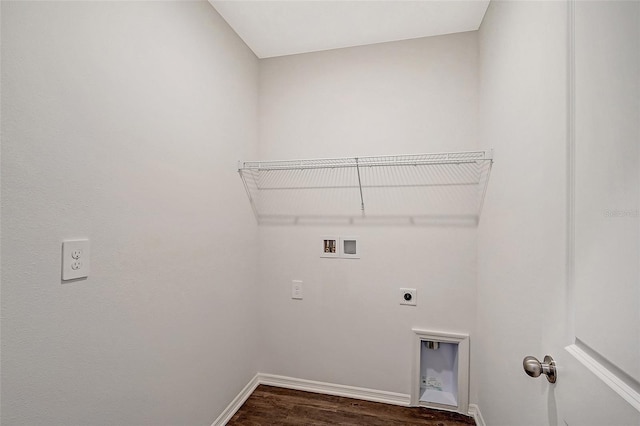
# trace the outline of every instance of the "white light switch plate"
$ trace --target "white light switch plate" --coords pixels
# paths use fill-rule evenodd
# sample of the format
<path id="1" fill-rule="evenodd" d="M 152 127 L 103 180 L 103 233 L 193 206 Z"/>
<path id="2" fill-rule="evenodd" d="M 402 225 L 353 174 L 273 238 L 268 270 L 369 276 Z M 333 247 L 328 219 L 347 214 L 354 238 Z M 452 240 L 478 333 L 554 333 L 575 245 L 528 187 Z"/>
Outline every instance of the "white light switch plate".
<path id="1" fill-rule="evenodd" d="M 62 254 L 62 279 L 63 281 L 87 277 L 90 270 L 90 255 L 89 240 L 74 240 L 72 241 L 63 241 Z"/>
<path id="2" fill-rule="evenodd" d="M 300 280 L 292 280 L 292 291 L 291 298 L 300 300 L 303 299 L 303 293 L 302 286 L 303 282 Z"/>

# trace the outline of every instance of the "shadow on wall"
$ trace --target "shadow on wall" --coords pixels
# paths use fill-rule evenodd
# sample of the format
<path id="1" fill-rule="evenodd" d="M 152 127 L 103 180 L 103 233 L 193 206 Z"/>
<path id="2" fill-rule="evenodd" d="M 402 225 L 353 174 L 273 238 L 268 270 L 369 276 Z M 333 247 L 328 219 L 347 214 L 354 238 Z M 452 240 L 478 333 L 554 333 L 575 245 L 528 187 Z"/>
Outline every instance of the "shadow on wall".
<path id="1" fill-rule="evenodd" d="M 476 227 L 480 218 L 476 215 L 433 215 L 411 216 L 367 216 L 363 217 L 345 216 L 304 216 L 282 215 L 262 215 L 257 218 L 260 225 L 273 226 L 286 226 L 311 225 L 324 226 L 328 225 L 337 226 L 362 226 L 366 227 L 385 226 L 428 227 Z"/>

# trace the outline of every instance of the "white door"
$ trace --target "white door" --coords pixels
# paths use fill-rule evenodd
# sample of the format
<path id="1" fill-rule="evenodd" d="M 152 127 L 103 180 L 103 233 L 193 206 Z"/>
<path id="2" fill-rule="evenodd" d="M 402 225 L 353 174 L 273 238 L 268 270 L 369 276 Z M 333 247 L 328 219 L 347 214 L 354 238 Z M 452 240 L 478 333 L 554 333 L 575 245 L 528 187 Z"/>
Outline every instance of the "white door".
<path id="1" fill-rule="evenodd" d="M 640 425 L 640 1 L 578 1 L 570 4 L 569 55 L 574 65 L 569 67 L 569 111 L 571 151 L 569 173 L 573 177 L 568 242 L 569 273 L 566 298 L 551 298 L 547 333 L 543 333 L 543 345 L 559 366 L 556 385 L 550 386 L 547 400 L 549 425 Z"/>

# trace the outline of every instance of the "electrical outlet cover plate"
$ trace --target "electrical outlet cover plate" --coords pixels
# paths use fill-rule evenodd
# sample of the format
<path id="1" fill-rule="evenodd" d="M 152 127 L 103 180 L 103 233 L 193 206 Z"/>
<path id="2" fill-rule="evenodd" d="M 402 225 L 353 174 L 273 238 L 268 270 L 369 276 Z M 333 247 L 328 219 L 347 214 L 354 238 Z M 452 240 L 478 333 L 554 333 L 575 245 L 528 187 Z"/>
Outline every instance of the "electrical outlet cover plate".
<path id="1" fill-rule="evenodd" d="M 71 241 L 63 241 L 62 256 L 62 280 L 64 281 L 87 277 L 89 275 L 90 267 L 90 257 L 89 240 L 75 240 Z"/>
<path id="2" fill-rule="evenodd" d="M 400 288 L 400 304 L 403 305 L 407 305 L 416 306 L 417 304 L 417 290 L 413 288 Z"/>

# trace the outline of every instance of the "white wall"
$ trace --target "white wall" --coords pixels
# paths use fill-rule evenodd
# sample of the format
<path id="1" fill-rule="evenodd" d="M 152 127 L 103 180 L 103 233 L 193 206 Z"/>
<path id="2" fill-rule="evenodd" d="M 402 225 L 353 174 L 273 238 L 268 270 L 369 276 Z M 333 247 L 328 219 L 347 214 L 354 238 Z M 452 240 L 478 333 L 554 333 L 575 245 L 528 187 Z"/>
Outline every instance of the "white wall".
<path id="1" fill-rule="evenodd" d="M 260 159 L 279 159 L 376 154 L 392 154 L 470 150 L 476 149 L 477 67 L 476 32 L 457 34 L 267 59 L 260 61 L 260 112 Z"/>
<path id="2" fill-rule="evenodd" d="M 474 351 L 476 231 L 474 227 L 403 227 L 261 226 L 260 230 L 261 350 L 262 360 L 261 371 L 315 380 L 410 394 L 413 339 L 412 327 L 449 331 L 470 332 Z M 477 146 L 477 43 L 476 32 L 261 60 L 259 105 L 260 159 L 278 159 L 474 150 Z M 320 239 L 322 235 L 357 235 L 364 254 L 360 260 L 320 259 Z M 399 287 L 418 288 L 418 307 L 399 306 Z M 298 301 L 290 299 L 292 279 L 304 280 L 304 300 Z"/>
<path id="3" fill-rule="evenodd" d="M 575 39 L 576 61 L 576 182 L 575 205 L 576 229 L 575 240 L 575 333 L 577 338 L 636 380 L 640 380 L 640 236 L 639 229 L 640 139 L 640 2 L 611 1 L 607 2 L 578 2 L 575 9 L 576 34 Z"/>
<path id="4" fill-rule="evenodd" d="M 550 308 L 561 302 L 565 286 L 566 184 L 566 80 L 567 18 L 565 2 L 526 2 L 492 1 L 479 32 L 480 94 L 480 133 L 482 146 L 495 148 L 496 161 L 492 170 L 478 235 L 478 339 L 480 347 L 476 353 L 478 389 L 478 400 L 485 422 L 490 425 L 532 425 L 555 424 L 547 419 L 549 385 L 545 379 L 531 380 L 522 371 L 522 360 L 526 355 L 543 356 L 543 334 L 557 333 L 546 316 Z"/>
<path id="5" fill-rule="evenodd" d="M 93 425 L 103 424 L 142 425 L 210 424 L 257 371 L 254 328 L 257 323 L 255 289 L 257 231 L 235 166 L 237 159 L 256 156 L 257 59 L 207 2 L 2 2 L 2 424 Z M 61 240 L 82 237 L 91 238 L 91 274 L 87 280 L 69 283 L 60 281 Z"/>
<path id="6" fill-rule="evenodd" d="M 492 1 L 479 32 L 480 94 L 480 133 L 482 146 L 494 146 L 496 157 L 478 235 L 478 324 L 479 356 L 474 359 L 479 403 L 486 425 L 638 425 L 639 413 L 564 348 L 573 341 L 573 330 L 578 339 L 585 337 L 611 363 L 630 374 L 637 373 L 637 343 L 633 334 L 637 332 L 637 283 L 629 285 L 637 269 L 637 240 L 619 237 L 624 232 L 637 236 L 637 227 L 603 217 L 606 209 L 634 209 L 637 204 L 637 142 L 637 134 L 638 82 L 638 6 L 632 2 L 576 2 L 575 65 L 576 265 L 574 285 L 567 285 L 567 241 L 568 113 L 569 14 L 566 2 L 526 2 Z M 557 384 L 551 385 L 544 379 L 529 379 L 522 370 L 522 358 L 530 354 L 540 358 L 550 353 L 559 365 Z M 623 263 L 616 264 L 603 255 L 587 260 L 586 252 L 608 246 Z M 606 346 L 620 336 L 626 340 L 613 350 Z M 588 281 L 598 276 L 606 280 L 605 284 Z M 628 207 L 609 206 L 623 201 Z"/>

